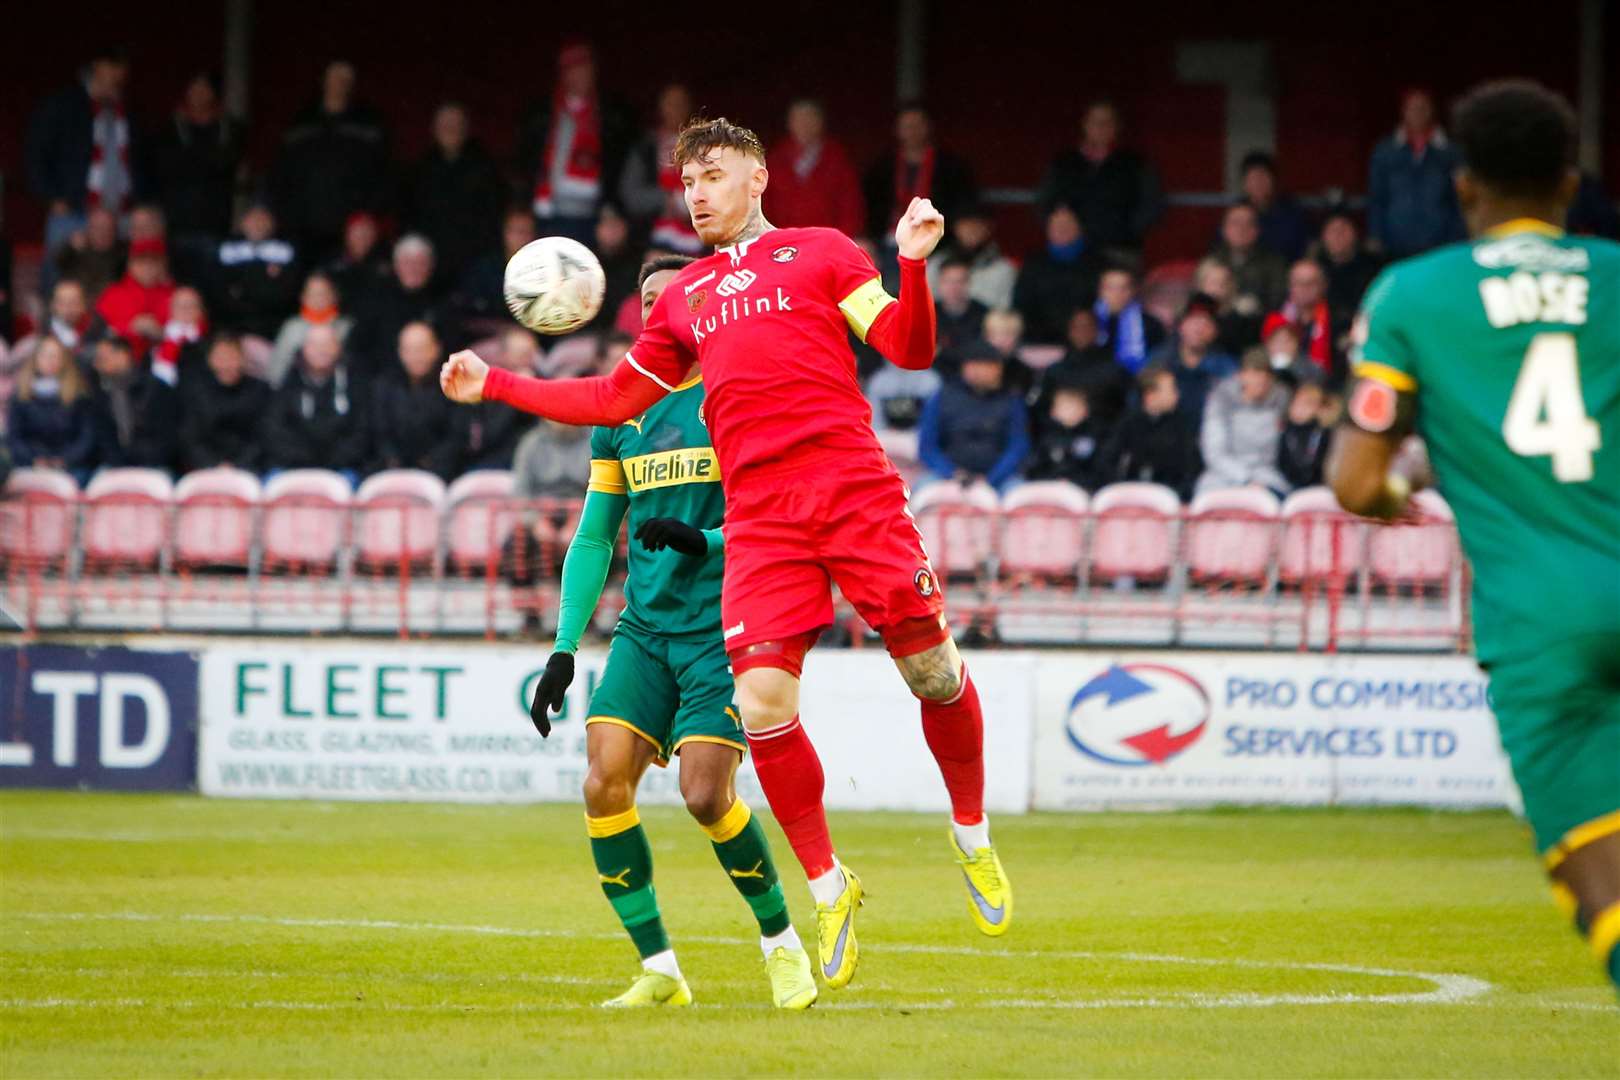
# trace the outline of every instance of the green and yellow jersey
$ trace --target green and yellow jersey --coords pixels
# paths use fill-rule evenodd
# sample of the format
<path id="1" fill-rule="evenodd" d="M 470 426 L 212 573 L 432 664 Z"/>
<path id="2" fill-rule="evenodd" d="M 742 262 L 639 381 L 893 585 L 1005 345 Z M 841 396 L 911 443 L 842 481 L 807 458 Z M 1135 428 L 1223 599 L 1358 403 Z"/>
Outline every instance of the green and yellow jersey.
<path id="1" fill-rule="evenodd" d="M 1620 632 L 1620 244 L 1566 235 L 1545 223 L 1522 218 L 1471 241 L 1390 266 L 1370 287 L 1357 323 L 1354 373 L 1375 386 L 1358 388 L 1352 399 L 1351 418 L 1368 431 L 1390 431 L 1406 413 L 1363 392 L 1388 387 L 1416 405 L 1416 429 L 1426 442 L 1439 490 L 1455 512 L 1464 549 L 1473 566 L 1475 638 L 1481 663 L 1511 658 L 1572 637 Z"/>

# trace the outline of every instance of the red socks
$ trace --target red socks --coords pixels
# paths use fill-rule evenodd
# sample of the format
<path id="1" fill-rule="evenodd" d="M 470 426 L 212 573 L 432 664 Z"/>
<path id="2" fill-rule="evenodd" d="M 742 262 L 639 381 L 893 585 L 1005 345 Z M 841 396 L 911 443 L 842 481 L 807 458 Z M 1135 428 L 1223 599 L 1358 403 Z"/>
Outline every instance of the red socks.
<path id="1" fill-rule="evenodd" d="M 921 698 L 922 726 L 926 741 L 938 764 L 950 797 L 953 820 L 962 825 L 975 825 L 983 819 L 984 766 L 983 751 L 983 717 L 978 695 L 964 664 L 961 689 L 955 698 L 947 702 L 936 702 Z"/>
<path id="2" fill-rule="evenodd" d="M 746 732 L 757 775 L 772 811 L 809 878 L 814 879 L 834 869 L 835 860 L 823 804 L 824 776 L 820 759 L 796 715 L 788 724 L 761 732 Z"/>

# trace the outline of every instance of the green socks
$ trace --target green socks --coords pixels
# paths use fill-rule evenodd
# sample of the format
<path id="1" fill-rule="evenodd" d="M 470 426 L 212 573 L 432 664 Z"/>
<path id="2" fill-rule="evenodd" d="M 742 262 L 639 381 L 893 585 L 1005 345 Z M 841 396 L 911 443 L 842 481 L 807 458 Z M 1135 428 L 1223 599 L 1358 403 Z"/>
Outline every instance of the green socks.
<path id="1" fill-rule="evenodd" d="M 763 828 L 753 817 L 748 805 L 738 799 L 718 822 L 703 827 L 710 838 L 720 863 L 755 915 L 763 936 L 771 937 L 784 932 L 790 925 L 785 900 Z"/>
<path id="2" fill-rule="evenodd" d="M 635 807 L 622 813 L 602 818 L 586 817 L 587 830 L 602 889 L 643 959 L 668 949 L 669 941 L 661 919 L 653 886 L 651 850 Z"/>

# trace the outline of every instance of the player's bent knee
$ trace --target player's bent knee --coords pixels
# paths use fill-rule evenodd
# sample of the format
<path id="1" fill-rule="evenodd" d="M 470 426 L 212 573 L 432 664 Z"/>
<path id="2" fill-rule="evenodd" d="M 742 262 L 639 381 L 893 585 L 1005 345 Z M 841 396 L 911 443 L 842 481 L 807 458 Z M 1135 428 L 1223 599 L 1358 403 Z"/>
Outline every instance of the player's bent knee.
<path id="1" fill-rule="evenodd" d="M 688 789 L 683 783 L 682 793 L 688 813 L 700 824 L 711 825 L 721 820 L 730 809 L 734 798 L 725 783 L 703 783 Z"/>
<path id="2" fill-rule="evenodd" d="M 583 786 L 583 794 L 587 812 L 592 816 L 600 817 L 624 812 L 634 806 L 635 786 L 628 776 L 620 775 L 593 766 L 587 773 Z"/>

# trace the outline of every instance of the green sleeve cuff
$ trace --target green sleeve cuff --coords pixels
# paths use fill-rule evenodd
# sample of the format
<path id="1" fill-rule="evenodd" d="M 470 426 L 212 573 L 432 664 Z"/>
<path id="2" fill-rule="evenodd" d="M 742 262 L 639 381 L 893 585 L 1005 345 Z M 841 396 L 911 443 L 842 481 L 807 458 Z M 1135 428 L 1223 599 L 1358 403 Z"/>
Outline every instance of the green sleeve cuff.
<path id="1" fill-rule="evenodd" d="M 711 556 L 722 554 L 724 547 L 723 527 L 716 527 L 711 529 L 701 530 L 707 545 L 707 553 Z"/>
<path id="2" fill-rule="evenodd" d="M 580 520 L 563 562 L 555 650 L 573 654 L 598 605 L 612 562 L 614 543 L 628 506 L 628 496 L 590 490 L 586 496 Z"/>

